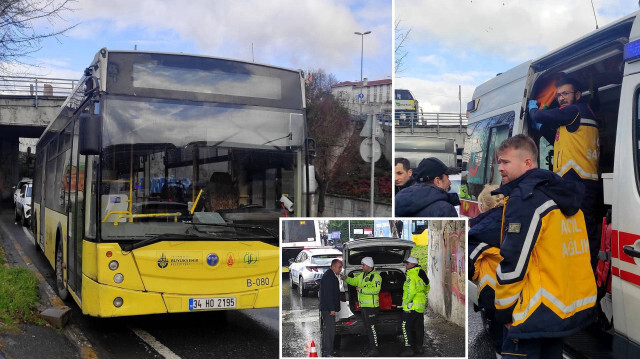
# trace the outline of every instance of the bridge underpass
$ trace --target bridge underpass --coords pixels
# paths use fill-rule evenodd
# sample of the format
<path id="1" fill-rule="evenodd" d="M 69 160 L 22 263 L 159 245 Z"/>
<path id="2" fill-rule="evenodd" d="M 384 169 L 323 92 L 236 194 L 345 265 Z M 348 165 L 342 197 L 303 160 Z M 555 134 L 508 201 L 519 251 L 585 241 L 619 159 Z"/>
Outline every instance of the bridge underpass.
<path id="1" fill-rule="evenodd" d="M 21 162 L 20 149 L 20 138 L 39 138 L 47 126 L 58 114 L 61 106 L 75 84 L 76 80 L 6 76 L 0 76 L 0 201 L 6 202 L 12 200 L 12 186 L 16 185 L 22 175 L 28 175 L 28 173 L 20 173 Z M 26 156 L 21 156 L 23 161 Z"/>

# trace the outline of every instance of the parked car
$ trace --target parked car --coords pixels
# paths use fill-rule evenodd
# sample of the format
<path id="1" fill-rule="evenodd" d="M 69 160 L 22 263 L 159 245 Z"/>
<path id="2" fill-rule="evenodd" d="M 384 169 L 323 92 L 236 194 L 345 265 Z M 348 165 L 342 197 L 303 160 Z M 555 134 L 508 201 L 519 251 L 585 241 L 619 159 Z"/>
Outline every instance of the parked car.
<path id="1" fill-rule="evenodd" d="M 405 281 L 406 269 L 403 261 L 409 257 L 415 242 L 399 239 L 381 238 L 365 238 L 344 243 L 343 253 L 344 275 L 351 278 L 362 272 L 361 261 L 363 257 L 371 257 L 374 261 L 374 269 L 380 274 L 382 281 L 380 295 L 380 308 L 376 330 L 380 334 L 401 334 L 402 314 L 402 304 L 403 286 Z M 357 298 L 356 288 L 341 281 L 341 302 L 340 311 L 336 313 L 336 335 L 334 345 L 339 348 L 342 335 L 366 335 L 359 305 Z"/>
<path id="2" fill-rule="evenodd" d="M 332 261 L 334 258 L 342 259 L 342 253 L 334 248 L 312 248 L 302 250 L 295 259 L 290 259 L 289 269 L 291 289 L 297 287 L 301 297 L 307 295 L 310 290 L 319 290 L 320 281 L 325 271 L 329 269 Z"/>
<path id="3" fill-rule="evenodd" d="M 20 221 L 20 223 L 24 226 L 30 225 L 31 214 L 32 190 L 32 183 L 28 182 L 22 186 L 20 192 L 18 200 L 15 205 L 15 218 L 16 222 Z"/>
<path id="4" fill-rule="evenodd" d="M 18 183 L 17 185 L 12 187 L 14 189 L 13 200 L 14 206 L 16 205 L 19 199 L 22 187 L 24 184 L 33 182 L 32 181 L 32 179 L 28 178 L 22 178 Z"/>

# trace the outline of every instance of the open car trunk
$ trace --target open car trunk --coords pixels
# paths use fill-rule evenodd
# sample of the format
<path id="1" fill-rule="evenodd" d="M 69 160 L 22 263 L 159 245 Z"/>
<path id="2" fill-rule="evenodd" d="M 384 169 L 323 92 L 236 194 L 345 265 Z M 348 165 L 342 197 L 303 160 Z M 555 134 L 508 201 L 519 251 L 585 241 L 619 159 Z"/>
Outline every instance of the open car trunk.
<path id="1" fill-rule="evenodd" d="M 402 304 L 403 286 L 405 279 L 405 274 L 401 271 L 397 269 L 387 269 L 383 268 L 375 270 L 380 274 L 382 281 L 381 289 L 379 296 L 380 312 L 387 312 L 402 311 Z M 352 286 L 348 286 L 348 291 L 349 305 L 352 312 L 360 312 L 360 308 L 357 299 L 356 287 Z M 354 271 L 349 274 L 349 278 L 359 274 L 362 271 Z"/>

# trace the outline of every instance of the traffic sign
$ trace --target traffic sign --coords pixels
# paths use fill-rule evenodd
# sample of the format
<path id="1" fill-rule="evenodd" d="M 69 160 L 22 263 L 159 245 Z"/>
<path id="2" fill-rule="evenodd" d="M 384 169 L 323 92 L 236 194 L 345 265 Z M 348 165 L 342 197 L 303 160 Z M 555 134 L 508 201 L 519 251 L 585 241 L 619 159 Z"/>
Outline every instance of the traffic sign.
<path id="1" fill-rule="evenodd" d="M 362 93 L 361 92 L 358 96 L 359 99 L 363 99 L 364 98 L 364 94 Z"/>
<path id="2" fill-rule="evenodd" d="M 377 119 L 374 119 L 373 116 L 367 116 L 367 119 L 362 130 L 360 134 L 361 137 L 371 137 L 371 128 L 372 124 L 374 125 L 374 129 L 373 136 L 377 138 L 379 137 L 383 137 L 384 135 L 381 127 Z"/>
<path id="3" fill-rule="evenodd" d="M 365 138 L 360 146 L 360 154 L 365 162 L 371 162 L 371 138 Z M 374 150 L 373 162 L 377 162 L 381 156 L 381 146 L 375 139 L 373 144 Z"/>

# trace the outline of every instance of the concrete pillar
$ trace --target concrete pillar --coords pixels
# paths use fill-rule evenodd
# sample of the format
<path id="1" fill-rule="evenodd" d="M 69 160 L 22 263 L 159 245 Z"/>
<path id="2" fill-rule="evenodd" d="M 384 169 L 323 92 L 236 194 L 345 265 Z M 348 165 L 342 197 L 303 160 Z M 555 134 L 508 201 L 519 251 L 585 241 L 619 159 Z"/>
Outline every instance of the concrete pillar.
<path id="1" fill-rule="evenodd" d="M 15 186 L 19 182 L 19 141 L 18 137 L 0 137 L 0 158 L 3 158 L 0 162 L 0 201 L 12 203 L 13 197 L 13 191 L 12 186 Z"/>

